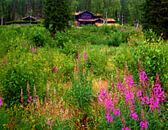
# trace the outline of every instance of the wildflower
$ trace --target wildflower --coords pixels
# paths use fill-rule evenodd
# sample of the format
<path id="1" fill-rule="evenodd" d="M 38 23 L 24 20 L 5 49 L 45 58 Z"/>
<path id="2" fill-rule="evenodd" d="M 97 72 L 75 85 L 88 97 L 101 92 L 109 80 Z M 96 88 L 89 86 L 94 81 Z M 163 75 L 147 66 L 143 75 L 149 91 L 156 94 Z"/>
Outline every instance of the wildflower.
<path id="1" fill-rule="evenodd" d="M 136 112 L 135 112 L 131 113 L 130 117 L 131 116 L 133 120 L 138 120 L 138 116 Z"/>
<path id="2" fill-rule="evenodd" d="M 120 116 L 121 114 L 120 109 L 114 109 L 113 112 L 115 116 Z"/>
<path id="3" fill-rule="evenodd" d="M 111 98 L 107 97 L 105 100 L 104 104 L 105 106 L 106 111 L 110 111 L 113 107 L 114 108 L 113 102 L 112 102 Z"/>
<path id="4" fill-rule="evenodd" d="M 142 81 L 143 82 L 148 80 L 148 79 L 147 75 L 145 71 L 140 71 L 139 75 L 140 79 L 140 81 Z"/>
<path id="5" fill-rule="evenodd" d="M 134 93 L 131 91 L 127 90 L 124 92 L 125 98 L 127 103 L 129 102 L 133 103 L 131 102 L 134 102 Z"/>
<path id="6" fill-rule="evenodd" d="M 134 86 L 133 76 L 131 75 L 127 75 L 129 76 L 125 76 L 125 80 L 126 84 L 130 87 Z"/>
<path id="7" fill-rule="evenodd" d="M 146 119 L 145 121 L 141 121 L 140 124 L 141 129 L 144 130 L 142 129 L 147 129 L 148 127 L 148 121 Z"/>
<path id="8" fill-rule="evenodd" d="M 139 90 L 136 92 L 136 96 L 139 98 L 142 97 L 143 93 L 141 90 Z"/>
<path id="9" fill-rule="evenodd" d="M 107 93 L 105 88 L 101 88 L 100 91 L 99 95 L 98 96 L 98 100 L 99 102 L 103 102 L 107 96 Z"/>
<path id="10" fill-rule="evenodd" d="M 1 96 L 0 99 L 0 108 L 3 104 L 3 100 Z"/>
<path id="11" fill-rule="evenodd" d="M 122 83 L 118 82 L 117 84 L 117 88 L 119 91 L 123 91 L 124 89 L 124 87 Z"/>
<path id="12" fill-rule="evenodd" d="M 31 52 L 35 54 L 36 52 L 37 54 L 37 49 L 33 47 L 31 48 Z"/>
<path id="13" fill-rule="evenodd" d="M 141 97 L 142 104 L 147 104 L 148 105 L 149 104 L 149 100 L 150 100 L 148 96 L 143 96 L 145 97 Z"/>
<path id="14" fill-rule="evenodd" d="M 55 66 L 52 68 L 52 72 L 54 73 L 57 73 L 59 69 Z"/>
<path id="15" fill-rule="evenodd" d="M 154 109 L 158 109 L 159 107 L 159 99 L 157 98 L 151 97 L 150 100 L 150 105 L 149 105 L 151 110 L 153 111 Z"/>
<path id="16" fill-rule="evenodd" d="M 108 123 L 109 122 L 113 122 L 113 118 L 108 112 L 105 117 Z"/>
<path id="17" fill-rule="evenodd" d="M 124 127 L 126 128 L 122 128 L 122 130 L 130 130 L 130 128 L 128 127 Z"/>
<path id="18" fill-rule="evenodd" d="M 159 102 L 163 102 L 165 99 L 165 94 L 162 88 L 161 89 L 161 84 L 160 83 L 156 83 L 154 86 L 153 91 L 154 96 L 158 98 L 159 100 Z"/>
<path id="19" fill-rule="evenodd" d="M 32 96 L 29 96 L 27 101 L 29 102 L 27 103 L 31 103 L 33 101 Z"/>
<path id="20" fill-rule="evenodd" d="M 85 63 L 87 59 L 87 53 L 85 49 L 83 56 Z"/>

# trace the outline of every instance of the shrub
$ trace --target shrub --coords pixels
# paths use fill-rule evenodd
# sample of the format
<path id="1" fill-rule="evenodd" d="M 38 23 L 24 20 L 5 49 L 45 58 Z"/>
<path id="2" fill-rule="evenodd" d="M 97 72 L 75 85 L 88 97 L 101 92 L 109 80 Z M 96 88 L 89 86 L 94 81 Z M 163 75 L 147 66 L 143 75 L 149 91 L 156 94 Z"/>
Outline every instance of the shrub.
<path id="1" fill-rule="evenodd" d="M 74 67 L 72 59 L 62 54 L 56 50 L 52 50 L 48 52 L 46 49 L 41 49 L 33 48 L 29 50 L 29 49 L 21 47 L 17 47 L 15 51 L 11 52 L 7 55 L 7 59 L 8 63 L 3 65 L 1 72 L 1 82 L 5 99 L 5 102 L 9 105 L 11 105 L 20 101 L 20 96 L 21 88 L 23 89 L 24 99 L 25 100 L 29 99 L 28 98 L 27 89 L 27 83 L 31 84 L 30 85 L 30 89 L 31 95 L 33 92 L 33 88 L 35 84 L 36 87 L 38 96 L 42 99 L 43 99 L 45 94 L 47 82 L 48 80 L 52 80 L 54 82 L 61 82 L 69 80 L 72 78 L 73 68 Z M 55 70 L 56 67 L 59 70 Z"/>

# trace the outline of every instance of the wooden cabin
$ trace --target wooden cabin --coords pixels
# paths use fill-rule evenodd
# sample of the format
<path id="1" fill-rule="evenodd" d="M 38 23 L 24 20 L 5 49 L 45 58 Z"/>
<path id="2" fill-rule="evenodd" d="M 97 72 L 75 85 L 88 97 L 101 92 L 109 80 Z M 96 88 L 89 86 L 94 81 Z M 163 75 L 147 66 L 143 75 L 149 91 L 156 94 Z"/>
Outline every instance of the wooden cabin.
<path id="1" fill-rule="evenodd" d="M 28 16 L 23 18 L 22 19 L 22 20 L 27 21 L 36 21 L 38 19 L 32 16 Z"/>
<path id="2" fill-rule="evenodd" d="M 82 25 L 88 25 L 89 24 L 94 25 L 96 23 L 103 23 L 103 19 L 101 15 L 95 15 L 92 13 L 88 11 L 84 11 L 80 12 L 76 12 L 75 15 L 75 24 L 79 26 Z"/>

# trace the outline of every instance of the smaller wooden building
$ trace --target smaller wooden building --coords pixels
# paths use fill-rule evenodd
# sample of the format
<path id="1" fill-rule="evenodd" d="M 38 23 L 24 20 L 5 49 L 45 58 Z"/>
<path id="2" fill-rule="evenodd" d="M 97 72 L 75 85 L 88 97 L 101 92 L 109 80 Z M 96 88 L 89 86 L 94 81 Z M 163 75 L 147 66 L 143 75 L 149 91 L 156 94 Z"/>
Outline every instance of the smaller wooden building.
<path id="1" fill-rule="evenodd" d="M 32 16 L 28 16 L 23 18 L 22 19 L 22 20 L 27 21 L 36 21 L 38 19 Z"/>

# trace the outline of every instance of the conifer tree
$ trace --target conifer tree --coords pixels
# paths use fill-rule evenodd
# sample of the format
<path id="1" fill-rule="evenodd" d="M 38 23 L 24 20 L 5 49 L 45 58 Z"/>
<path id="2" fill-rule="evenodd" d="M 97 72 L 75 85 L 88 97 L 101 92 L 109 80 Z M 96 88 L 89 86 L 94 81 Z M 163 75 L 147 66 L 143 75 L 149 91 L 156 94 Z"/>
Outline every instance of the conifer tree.
<path id="1" fill-rule="evenodd" d="M 146 0 L 144 11 L 144 15 L 142 23 L 143 27 L 144 30 L 151 29 L 159 36 L 163 36 L 164 39 L 167 39 L 168 37 L 168 0 Z"/>
<path id="2" fill-rule="evenodd" d="M 45 22 L 44 20 L 45 27 L 52 33 L 50 34 L 55 34 L 56 32 L 65 30 L 66 27 L 68 27 L 68 23 L 70 19 L 70 14 L 69 1 L 65 0 L 46 0 L 45 3 L 44 12 L 44 16 Z"/>

